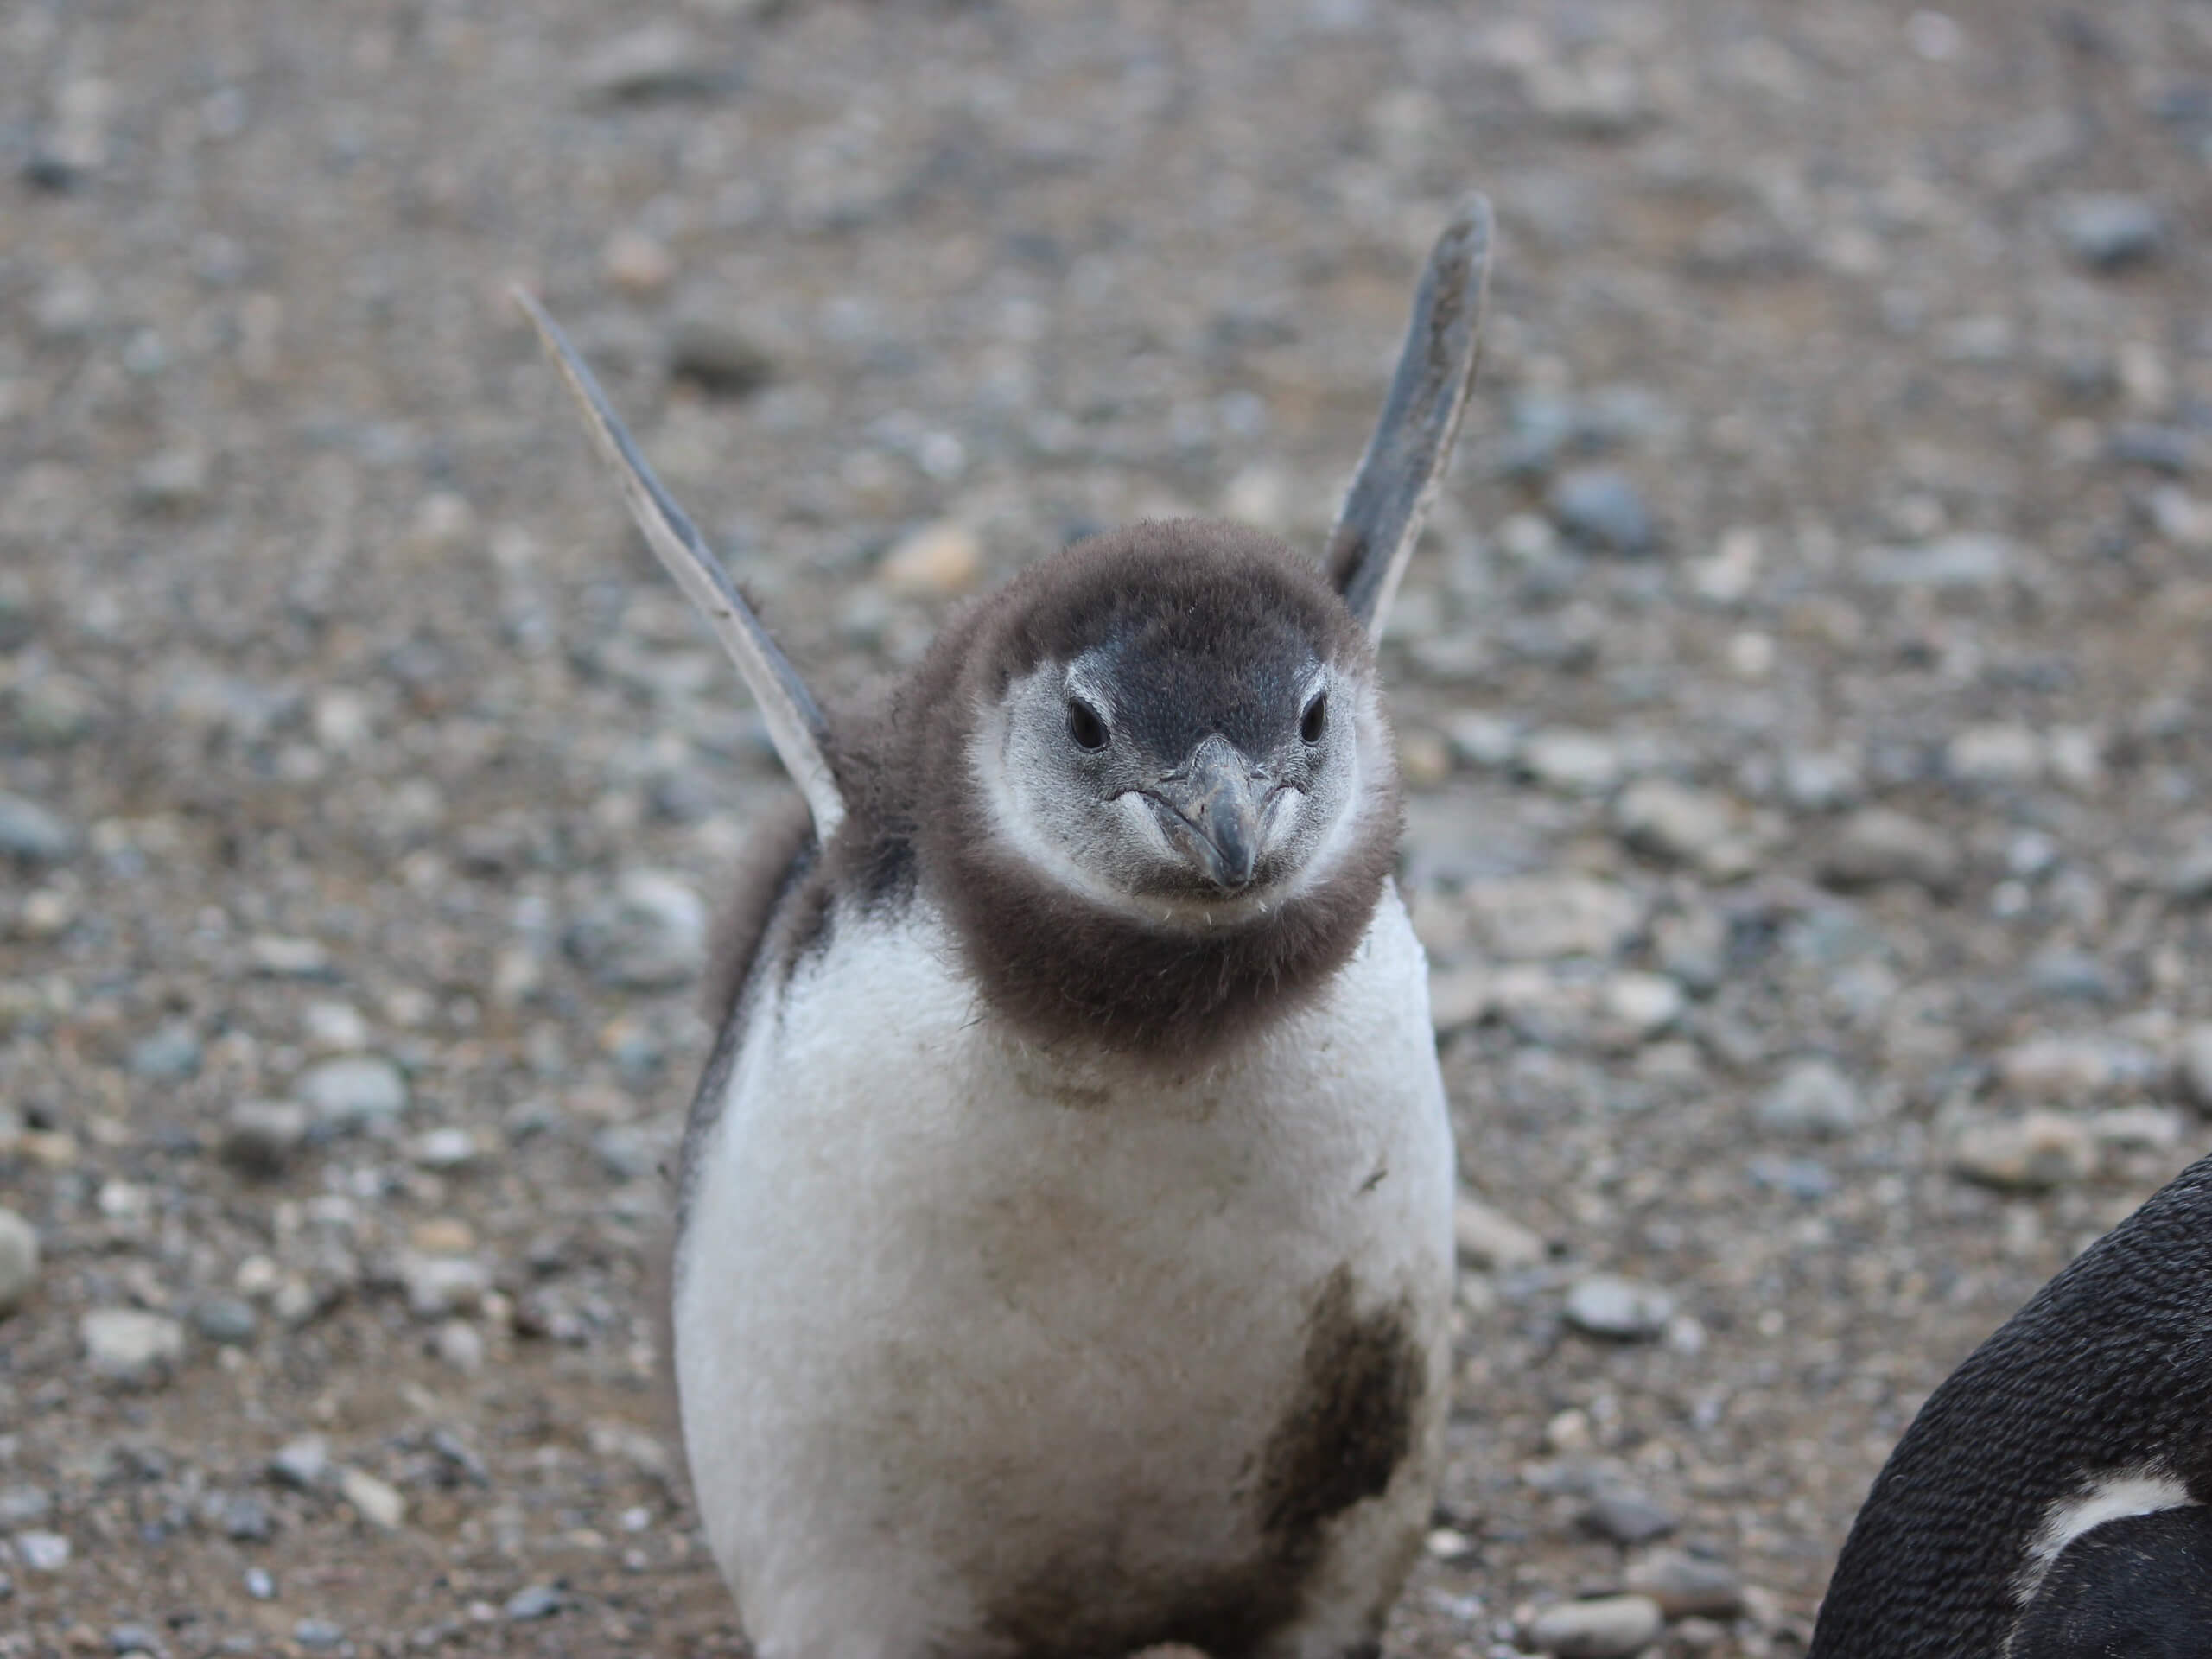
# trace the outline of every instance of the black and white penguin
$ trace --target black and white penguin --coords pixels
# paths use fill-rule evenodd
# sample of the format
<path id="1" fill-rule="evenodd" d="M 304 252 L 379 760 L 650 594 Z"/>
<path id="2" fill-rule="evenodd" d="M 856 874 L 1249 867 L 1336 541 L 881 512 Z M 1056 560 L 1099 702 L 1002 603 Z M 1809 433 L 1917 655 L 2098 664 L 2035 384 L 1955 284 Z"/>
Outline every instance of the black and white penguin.
<path id="1" fill-rule="evenodd" d="M 734 656 L 810 810 L 775 846 L 739 926 L 732 994 L 684 1137 L 671 1317 L 682 1429 L 704 1532 L 763 1659 L 1087 1659 L 1178 1642 L 1224 1658 L 1326 1659 L 1371 1650 L 1430 1516 L 1449 1385 L 1454 1156 L 1427 1010 L 1424 957 L 1391 881 L 1402 803 L 1372 645 L 1454 440 L 1476 364 L 1491 233 L 1488 207 L 1471 197 L 1435 246 L 1387 402 L 1320 569 L 1256 531 L 1198 520 L 1141 524 L 1064 550 L 952 622 L 912 677 L 863 714 L 828 719 L 636 449 L 550 320 L 523 296 L 649 540 Z"/>
<path id="2" fill-rule="evenodd" d="M 2212 1659 L 2212 1157 L 2191 1166 L 2048 1283 L 1931 1395 L 1878 1476 L 1844 1547 L 1816 1623 L 1810 1659 Z"/>

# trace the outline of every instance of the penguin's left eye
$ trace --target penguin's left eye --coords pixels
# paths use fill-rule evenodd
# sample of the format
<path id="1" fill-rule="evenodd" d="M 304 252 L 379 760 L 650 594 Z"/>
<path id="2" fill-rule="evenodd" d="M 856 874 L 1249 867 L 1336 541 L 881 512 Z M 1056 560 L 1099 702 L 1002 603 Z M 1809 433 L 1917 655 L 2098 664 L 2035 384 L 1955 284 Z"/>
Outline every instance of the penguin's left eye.
<path id="1" fill-rule="evenodd" d="M 1316 694 L 1306 707 L 1300 721 L 1300 732 L 1301 741 L 1309 745 L 1319 742 L 1325 729 L 1327 713 L 1327 696 L 1325 690 Z"/>
<path id="2" fill-rule="evenodd" d="M 1106 747 L 1109 739 L 1109 733 L 1103 717 L 1094 707 L 1083 698 L 1070 698 L 1067 706 L 1067 728 L 1071 741 L 1082 750 L 1096 753 Z"/>

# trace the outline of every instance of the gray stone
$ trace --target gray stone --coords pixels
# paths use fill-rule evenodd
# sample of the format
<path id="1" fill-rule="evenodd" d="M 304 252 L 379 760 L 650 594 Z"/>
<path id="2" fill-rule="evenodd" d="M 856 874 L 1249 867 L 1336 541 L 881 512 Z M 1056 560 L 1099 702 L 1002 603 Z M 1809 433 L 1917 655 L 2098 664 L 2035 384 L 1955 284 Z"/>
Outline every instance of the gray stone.
<path id="1" fill-rule="evenodd" d="M 1891 880 L 1906 880 L 1939 893 L 1949 890 L 1959 880 L 1964 858 L 1955 839 L 1941 829 L 1889 808 L 1867 806 L 1847 817 L 1822 861 L 1821 874 L 1827 881 L 1840 887 L 1869 886 Z"/>
<path id="2" fill-rule="evenodd" d="M 133 1386 L 159 1382 L 182 1360 L 185 1349 L 184 1326 L 174 1318 L 134 1309 L 102 1309 L 82 1315 L 79 1329 L 91 1370 L 103 1379 Z"/>
<path id="3" fill-rule="evenodd" d="M 182 1082 L 197 1075 L 202 1060 L 202 1048 L 200 1039 L 188 1020 L 171 1020 L 132 1045 L 125 1063 L 130 1074 L 145 1080 L 159 1082 Z"/>
<path id="4" fill-rule="evenodd" d="M 2148 1088 L 2160 1080 L 2166 1068 L 2153 1051 L 2119 1038 L 2091 1033 L 2056 1035 L 2032 1039 L 2002 1051 L 1996 1060 L 1999 1080 L 2011 1093 L 2035 1099 L 2078 1103 L 2123 1091 Z"/>
<path id="5" fill-rule="evenodd" d="M 1547 961 L 1572 957 L 1611 957 L 1633 938 L 1643 922 L 1643 906 L 1633 893 L 1623 887 L 1582 875 L 1531 875 L 1478 882 L 1468 887 L 1465 897 L 1482 942 L 1492 956 L 1504 960 Z"/>
<path id="6" fill-rule="evenodd" d="M 696 313 L 678 319 L 671 327 L 666 350 L 670 372 L 718 396 L 741 397 L 762 388 L 774 378 L 774 360 L 766 347 L 728 319 Z"/>
<path id="7" fill-rule="evenodd" d="M 251 1493 L 232 1493 L 222 1500 L 218 1516 L 218 1524 L 226 1537 L 241 1542 L 265 1542 L 276 1534 L 275 1519 L 266 1502 Z"/>
<path id="8" fill-rule="evenodd" d="M 2180 1050 L 2180 1078 L 2190 1100 L 2202 1110 L 2212 1111 L 2212 1023 L 2202 1023 L 2191 1027 L 2183 1036 Z"/>
<path id="9" fill-rule="evenodd" d="M 2117 990 L 2113 976 L 2095 957 L 2082 950 L 2055 949 L 2038 953 L 2028 964 L 2027 982 L 2037 995 L 2050 1000 L 2101 1003 L 2113 1001 Z"/>
<path id="10" fill-rule="evenodd" d="M 1542 785 L 1567 795 L 1602 795 L 1618 784 L 1624 766 L 1617 747 L 1600 734 L 1570 729 L 1550 729 L 1529 735 L 1521 747 L 1520 761 L 1529 774 Z"/>
<path id="11" fill-rule="evenodd" d="M 255 1567 L 247 1569 L 242 1579 L 243 1586 L 250 1598 L 257 1601 L 267 1601 L 274 1599 L 277 1593 L 277 1586 L 272 1575 L 264 1567 Z"/>
<path id="12" fill-rule="evenodd" d="M 426 1255 L 410 1254 L 400 1260 L 399 1274 L 410 1312 L 421 1319 L 440 1319 L 476 1308 L 493 1285 L 490 1272 L 480 1260 L 468 1256 Z"/>
<path id="13" fill-rule="evenodd" d="M 2053 210 L 2056 226 L 2070 252 L 2085 264 L 2101 270 L 2112 270 L 2145 259 L 2160 251 L 2165 235 L 2164 219 L 2156 206 L 2142 196 L 2117 193 L 2086 193 L 2062 199 Z"/>
<path id="14" fill-rule="evenodd" d="M 35 862 L 54 862 L 67 859 L 77 850 L 79 838 L 76 828 L 51 810 L 20 796 L 0 792 L 0 853 Z"/>
<path id="15" fill-rule="evenodd" d="M 1922 588 L 1936 590 L 1964 590 L 1991 588 L 2008 581 L 2018 563 L 2018 544 L 2003 537 L 1965 531 L 1916 546 L 1879 547 L 1866 550 L 1859 562 L 1860 580 L 1874 587 Z"/>
<path id="16" fill-rule="evenodd" d="M 1663 1617 L 1658 1603 L 1643 1595 L 1621 1595 L 1560 1604 L 1541 1611 L 1529 1623 L 1523 1638 L 1533 1650 L 1560 1659 L 1628 1659 L 1657 1641 L 1663 1630 Z"/>
<path id="17" fill-rule="evenodd" d="M 1679 1522 L 1673 1513 L 1645 1494 L 1624 1488 L 1605 1487 L 1594 1493 L 1581 1517 L 1584 1526 L 1608 1540 L 1629 1548 L 1650 1542 L 1674 1531 Z"/>
<path id="18" fill-rule="evenodd" d="M 635 1179 L 652 1173 L 658 1164 L 659 1146 L 653 1137 L 636 1124 L 607 1125 L 593 1136 L 592 1149 L 607 1173 L 621 1181 Z"/>
<path id="19" fill-rule="evenodd" d="M 715 60 L 689 29 L 671 21 L 655 21 L 609 38 L 586 53 L 577 73 L 578 92 L 588 102 L 629 102 L 713 96 L 735 85 L 733 69 Z"/>
<path id="20" fill-rule="evenodd" d="M 2088 1126 L 2075 1119 L 2049 1111 L 2033 1111 L 2018 1119 L 1974 1122 L 1962 1127 L 1955 1138 L 1952 1153 L 1953 1169 L 1968 1179 L 2004 1191 L 2033 1192 L 2078 1183 L 2094 1169 L 2098 1148 Z"/>
<path id="21" fill-rule="evenodd" d="M 51 1516 L 54 1505 L 52 1495 L 43 1487 L 25 1484 L 0 1488 L 0 1531 L 14 1532 L 35 1526 Z"/>
<path id="22" fill-rule="evenodd" d="M 1835 751 L 1792 750 L 1783 756 L 1780 779 L 1783 798 L 1791 806 L 1802 811 L 1828 811 L 1855 804 L 1864 792 L 1864 781 L 1854 757 Z"/>
<path id="23" fill-rule="evenodd" d="M 2045 745 L 2040 734 L 2028 727 L 2009 724 L 1982 724 L 1964 728 L 1953 735 L 1946 745 L 1944 760 L 1946 773 L 1956 783 L 1970 786 L 1999 787 L 2032 784 L 2043 775 L 2046 762 Z"/>
<path id="24" fill-rule="evenodd" d="M 0 1318 L 5 1317 L 21 1306 L 36 1284 L 41 1265 L 41 1248 L 37 1231 L 26 1218 L 12 1210 L 0 1208 Z"/>
<path id="25" fill-rule="evenodd" d="M 206 1298 L 194 1307 L 192 1317 L 193 1326 L 204 1338 L 219 1344 L 237 1346 L 250 1344 L 257 1333 L 258 1319 L 252 1304 L 238 1296 L 220 1295 Z"/>
<path id="26" fill-rule="evenodd" d="M 520 1622 L 545 1618 L 559 1612 L 569 1605 L 569 1598 L 563 1590 L 552 1585 L 537 1584 L 526 1587 L 508 1599 L 504 1606 L 504 1616 L 511 1621 Z"/>
<path id="27" fill-rule="evenodd" d="M 1563 531 L 1586 544 L 1625 556 L 1639 556 L 1652 550 L 1656 535 L 1648 508 L 1633 481 L 1624 474 L 1610 467 L 1571 469 L 1556 480 L 1547 500 L 1550 512 Z"/>
<path id="28" fill-rule="evenodd" d="M 1675 1550 L 1659 1551 L 1630 1566 L 1624 1575 L 1624 1586 L 1629 1592 L 1652 1599 L 1669 1619 L 1700 1616 L 1721 1618 L 1733 1618 L 1744 1607 L 1744 1589 L 1738 1575 L 1726 1565 Z"/>
<path id="29" fill-rule="evenodd" d="M 462 1319 L 448 1319 L 441 1325 L 435 1339 L 435 1351 L 441 1361 L 460 1373 L 469 1376 L 480 1372 L 486 1360 L 486 1341 L 475 1326 Z"/>
<path id="30" fill-rule="evenodd" d="M 205 501 L 210 491 L 210 465 L 207 455 L 195 448 L 181 448 L 159 453 L 143 464 L 133 476 L 132 503 L 143 512 L 179 512 L 198 506 Z"/>
<path id="31" fill-rule="evenodd" d="M 295 1088 L 296 1096 L 308 1106 L 317 1125 L 336 1134 L 389 1128 L 406 1109 L 410 1094 L 403 1074 L 391 1060 L 378 1056 L 353 1054 L 320 1061 L 302 1074 Z"/>
<path id="32" fill-rule="evenodd" d="M 58 1574 L 67 1566 L 72 1555 L 71 1541 L 65 1535 L 45 1530 L 29 1530 L 17 1533 L 12 1540 L 18 1564 L 28 1573 L 44 1575 Z"/>
<path id="33" fill-rule="evenodd" d="M 266 1179 L 282 1174 L 305 1140 L 309 1122 L 305 1108 L 289 1102 L 247 1101 L 235 1104 L 228 1115 L 221 1143 L 223 1160 L 246 1174 Z"/>
<path id="34" fill-rule="evenodd" d="M 1858 1128 L 1864 1117 L 1865 1108 L 1858 1087 L 1827 1059 L 1813 1058 L 1797 1060 L 1759 1103 L 1757 1119 L 1763 1128 L 1784 1135 L 1824 1139 L 1847 1136 Z"/>
<path id="35" fill-rule="evenodd" d="M 330 1651 L 339 1649 L 346 1641 L 343 1627 L 330 1620 L 313 1616 L 302 1618 L 295 1623 L 292 1637 L 299 1646 L 310 1651 Z"/>
<path id="36" fill-rule="evenodd" d="M 1628 845 L 1655 856 L 1692 867 L 1713 880 L 1732 880 L 1751 873 L 1757 868 L 1762 849 L 1749 815 L 1740 803 L 1714 791 L 1694 788 L 1670 779 L 1653 778 L 1638 780 L 1624 791 L 1613 806 L 1615 830 Z"/>
<path id="37" fill-rule="evenodd" d="M 1568 1322 L 1585 1332 L 1623 1339 L 1650 1338 L 1662 1333 L 1674 1313 L 1674 1300 L 1669 1294 L 1656 1287 L 1615 1275 L 1598 1274 L 1579 1281 L 1568 1291 L 1564 1311 Z"/>
<path id="38" fill-rule="evenodd" d="M 158 1639 L 148 1627 L 133 1624 L 126 1624 L 111 1627 L 107 1638 L 110 1651 L 117 1656 L 149 1655 L 160 1651 Z"/>
<path id="39" fill-rule="evenodd" d="M 571 928 L 567 941 L 569 950 L 601 984 L 624 988 L 664 988 L 690 982 L 704 969 L 709 920 L 704 906 L 690 887 L 677 876 L 659 871 L 636 868 L 619 876 L 613 890 L 591 905 Z"/>
<path id="40" fill-rule="evenodd" d="M 280 1484 L 302 1491 L 312 1491 L 327 1480 L 332 1466 L 327 1441 L 320 1435 L 308 1434 L 285 1443 L 271 1458 L 269 1465 L 270 1475 Z"/>

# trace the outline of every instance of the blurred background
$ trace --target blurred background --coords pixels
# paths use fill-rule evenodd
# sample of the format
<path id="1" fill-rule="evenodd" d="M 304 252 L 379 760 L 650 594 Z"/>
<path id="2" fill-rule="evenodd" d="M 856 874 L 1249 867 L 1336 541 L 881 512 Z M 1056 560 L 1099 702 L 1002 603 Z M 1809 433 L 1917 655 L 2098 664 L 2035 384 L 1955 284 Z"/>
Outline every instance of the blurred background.
<path id="1" fill-rule="evenodd" d="M 2205 628 L 2212 613 L 2212 321 L 2206 315 L 2212 5 L 1831 0 L 955 3 L 17 0 L 0 12 L 0 1653 L 734 1653 L 739 1641 L 660 1440 L 650 1275 L 671 1145 L 707 1040 L 692 1002 L 716 886 L 779 778 L 734 673 L 637 543 L 505 290 L 541 293 L 817 687 L 842 694 L 915 658 L 948 607 L 1085 531 L 1144 514 L 1226 512 L 1317 550 L 1381 396 L 1423 251 L 1463 189 L 1487 188 L 1500 218 L 1486 365 L 1465 438 L 1384 647 L 1414 791 L 1403 879 L 1428 944 L 1469 1200 L 1452 1474 L 1390 1643 L 1399 1655 L 1505 1653 L 1529 1608 L 1625 1584 L 1659 1597 L 1670 1653 L 1794 1653 L 1864 1488 L 1927 1389 L 2069 1255 L 2212 1142 Z"/>

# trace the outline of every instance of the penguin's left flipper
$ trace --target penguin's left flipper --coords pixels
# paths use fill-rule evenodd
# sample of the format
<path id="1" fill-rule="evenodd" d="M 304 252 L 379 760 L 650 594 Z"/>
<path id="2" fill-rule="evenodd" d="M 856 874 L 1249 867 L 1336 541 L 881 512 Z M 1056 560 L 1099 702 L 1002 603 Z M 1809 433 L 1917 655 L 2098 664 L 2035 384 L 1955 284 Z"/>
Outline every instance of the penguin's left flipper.
<path id="1" fill-rule="evenodd" d="M 2046 1572 L 2012 1636 L 2008 1659 L 2102 1659 L 2119 1654 L 2133 1659 L 2212 1659 L 2212 1507 L 2191 1505 L 2107 1521 L 2072 1542 Z"/>
<path id="2" fill-rule="evenodd" d="M 519 285 L 512 295 L 530 317 L 583 418 L 595 446 L 617 477 L 632 518 L 653 550 L 712 627 L 737 666 L 759 706 L 778 754 L 809 803 L 817 838 L 826 844 L 845 817 L 845 803 L 831 760 L 827 721 L 808 688 L 684 512 L 657 480 L 590 372 L 550 315 Z"/>
<path id="3" fill-rule="evenodd" d="M 1326 575 L 1355 615 L 1379 639 L 1399 582 L 1450 456 L 1478 367 L 1493 226 L 1490 203 L 1478 192 L 1464 200 L 1434 245 L 1417 290 L 1413 315 L 1393 381 L 1324 556 Z"/>

